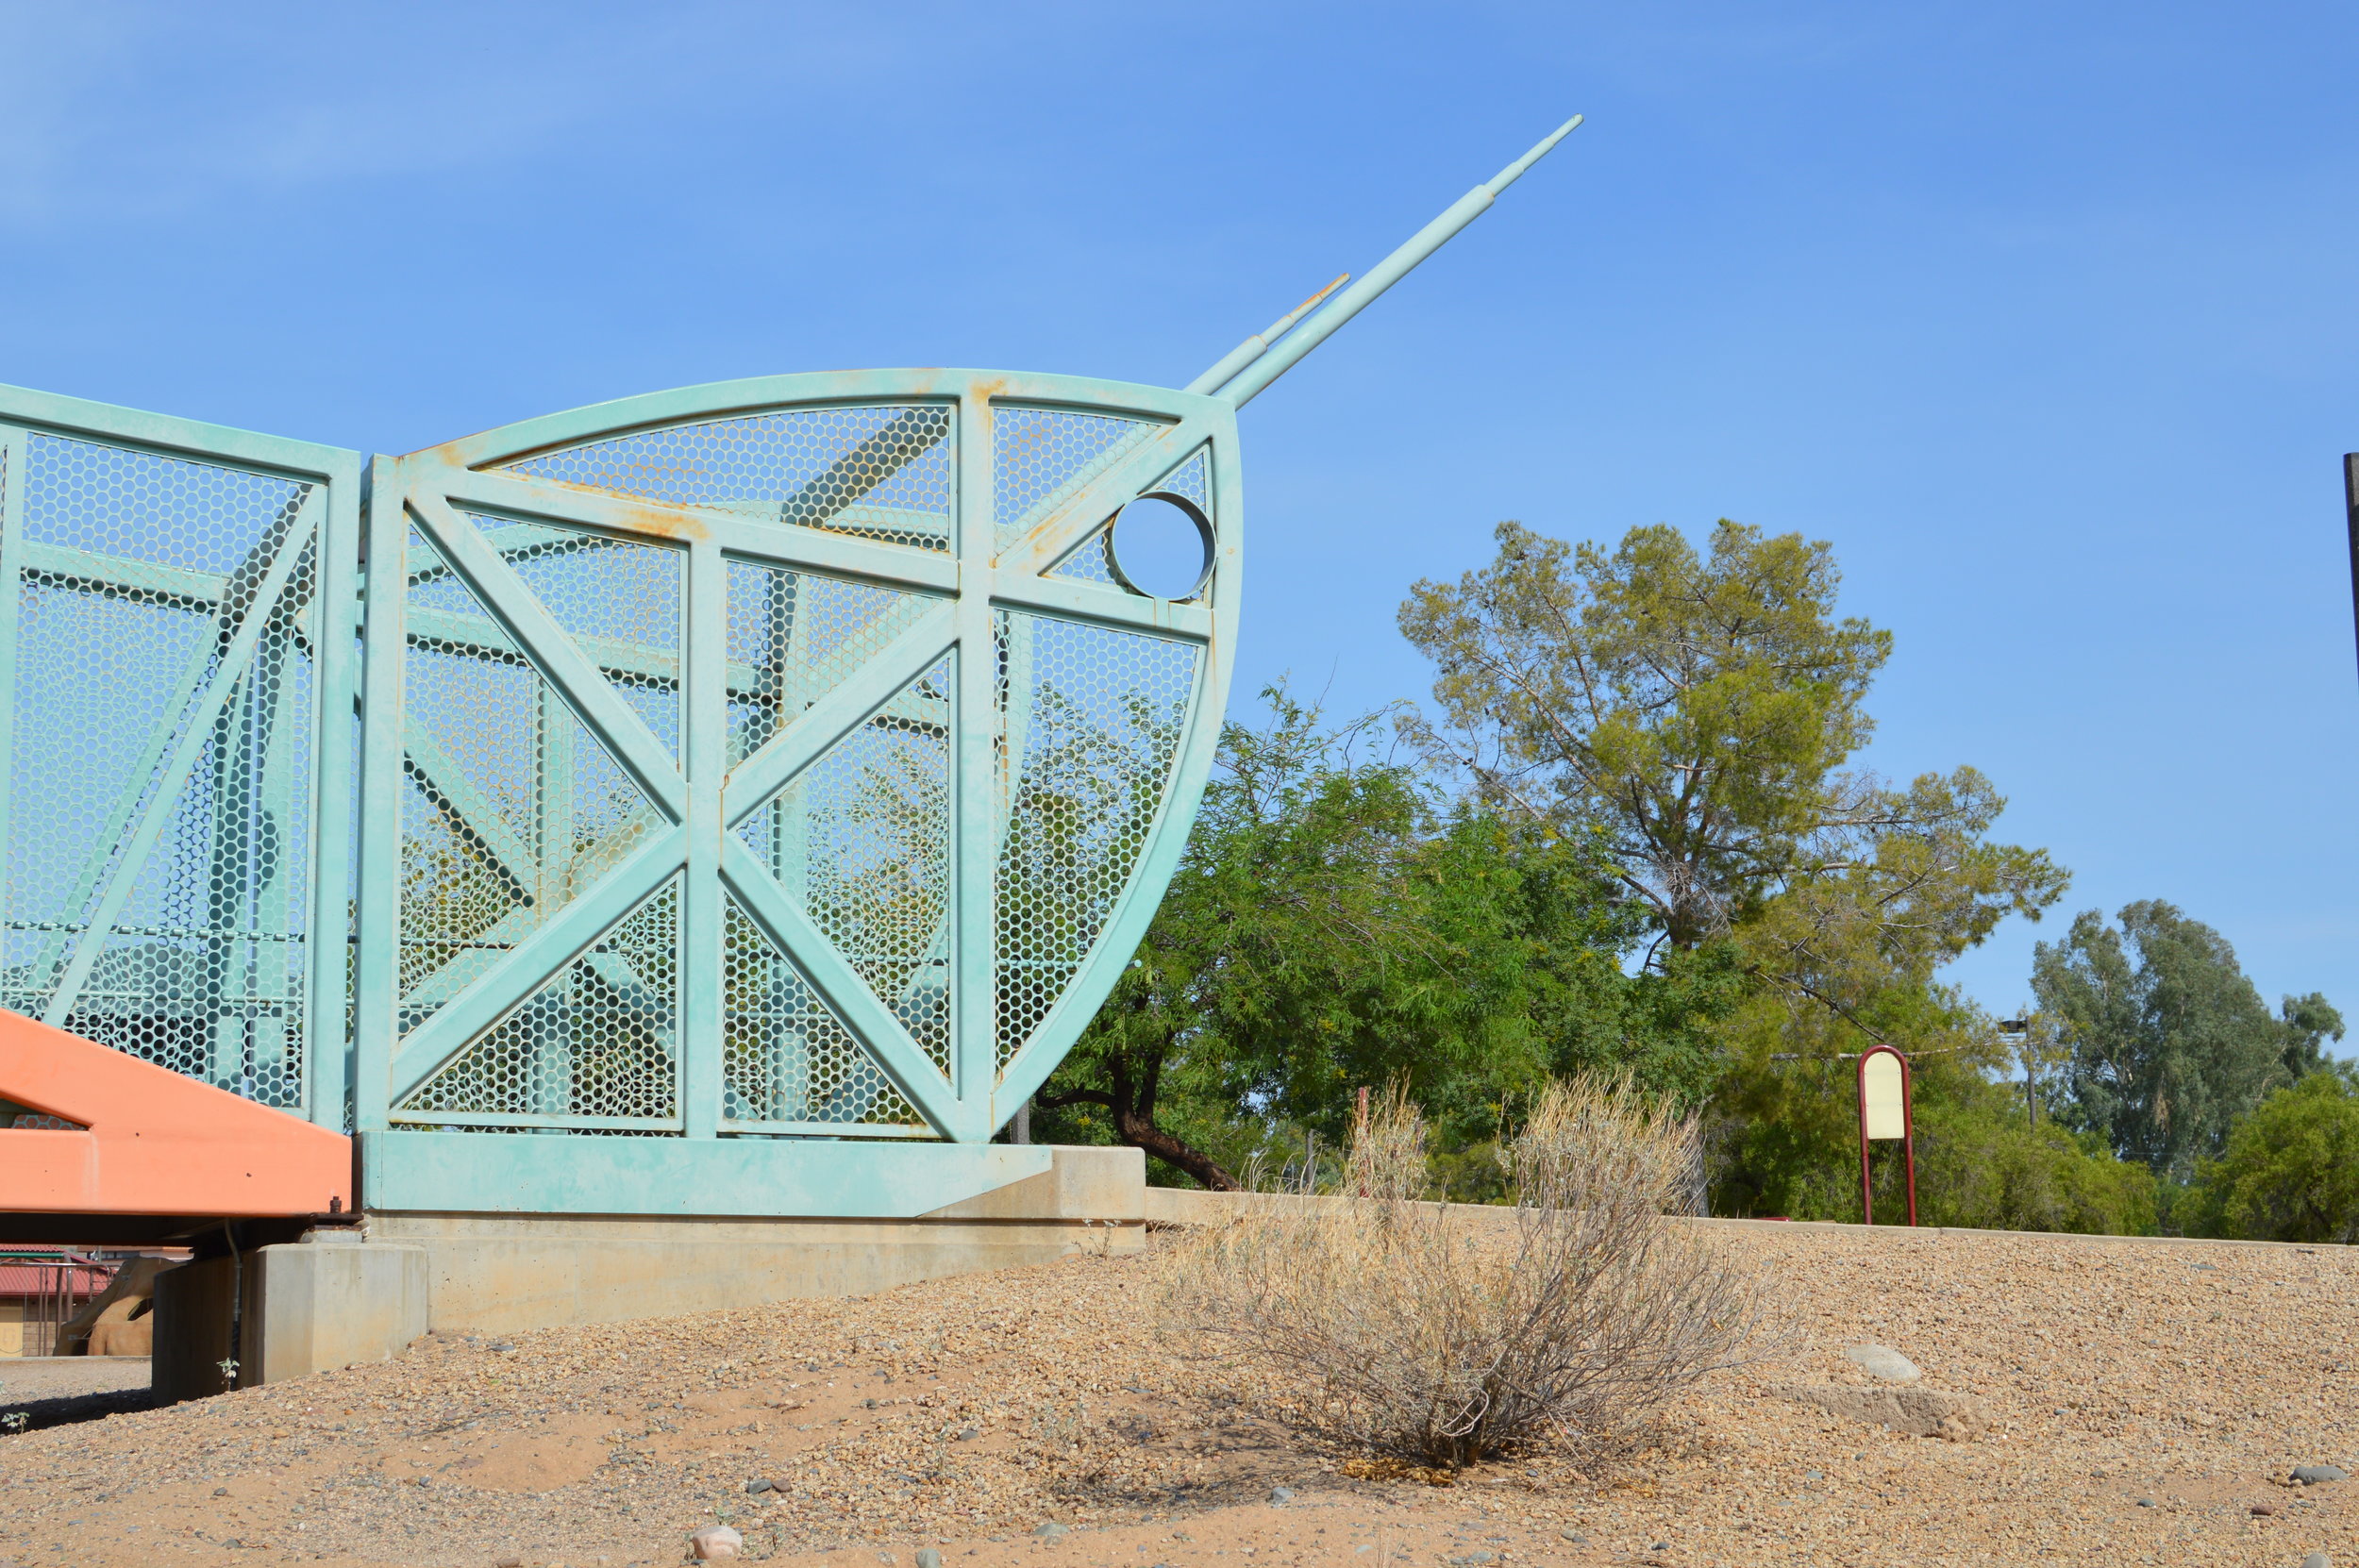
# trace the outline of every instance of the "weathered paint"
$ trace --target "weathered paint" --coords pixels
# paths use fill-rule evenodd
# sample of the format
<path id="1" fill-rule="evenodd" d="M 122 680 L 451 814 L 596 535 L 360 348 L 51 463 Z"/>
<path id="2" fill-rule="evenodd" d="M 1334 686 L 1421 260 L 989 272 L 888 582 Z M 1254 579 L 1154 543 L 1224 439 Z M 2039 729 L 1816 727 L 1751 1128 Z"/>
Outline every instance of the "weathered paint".
<path id="1" fill-rule="evenodd" d="M 936 367 L 757 377 L 657 392 L 518 423 L 363 468 L 358 454 L 0 387 L 1 541 L 0 757 L 15 726 L 16 582 L 28 571 L 200 607 L 227 599 L 228 579 L 166 562 L 116 559 L 25 539 L 22 481 L 27 440 L 45 431 L 291 476 L 314 486 L 289 547 L 258 586 L 276 592 L 300 548 L 316 551 L 322 586 L 302 625 L 316 672 L 308 799 L 311 830 L 302 1111 L 323 1127 L 359 1129 L 373 1204 L 538 1212 L 905 1213 L 918 1201 L 988 1190 L 1029 1159 L 985 1144 L 1059 1063 L 1128 962 L 1182 852 L 1220 734 L 1242 589 L 1242 505 L 1234 411 L 1454 234 L 1572 128 L 1578 116 L 1339 293 L 1341 277 L 1179 392 L 1086 377 Z M 1086 954 L 1012 1060 L 998 1060 L 995 877 L 1016 718 L 995 712 L 1000 613 L 1136 633 L 1197 649 L 1173 767 L 1154 798 L 1145 842 Z M 448 632 L 469 656 L 526 663 L 648 804 L 587 888 L 520 935 L 477 944 L 504 950 L 438 992 L 426 1022 L 400 1033 L 404 777 L 424 779 L 500 876 L 527 879 L 541 856 L 405 709 L 410 641 Z M 943 1072 L 731 830 L 945 656 L 953 659 L 950 915 L 944 934 L 954 1013 Z M 506 466 L 603 440 L 742 416 L 881 405 L 942 409 L 956 464 L 945 549 L 907 548 L 719 506 L 674 505 Z M 665 1116 L 448 1110 L 441 1124 L 504 1130 L 433 1133 L 394 1108 L 678 877 L 677 1113 Z M 924 1126 L 725 1122 L 724 922 L 732 897 L 924 1121 Z M 940 601 L 730 769 L 725 742 L 731 692 L 754 674 L 730 662 L 723 626 L 728 561 L 811 573 Z M 677 650 L 566 632 L 465 514 L 661 545 L 682 556 L 684 612 Z M 61 1023 L 97 963 L 212 714 L 230 697 L 231 676 L 199 663 L 170 706 L 186 726 L 159 731 L 140 766 L 162 790 L 125 797 L 102 839 L 131 849 L 88 893 L 89 919 L 49 937 L 66 984 L 42 1005 Z M 1199 592 L 1175 603 L 1053 572 L 1132 499 L 1152 492 L 1199 452 L 1208 470 L 1210 563 Z M 1151 427 L 1002 545 L 995 497 L 995 425 L 1017 409 L 1126 419 Z M 413 525 L 486 612 L 477 619 L 410 606 L 406 541 Z M 677 756 L 609 683 L 615 670 L 665 684 L 680 705 Z M 360 712 L 357 821 L 350 765 L 355 701 Z M 0 767 L 0 845 L 8 834 L 8 770 Z M 614 1129 L 652 1135 L 631 1139 L 548 1136 Z"/>
<path id="2" fill-rule="evenodd" d="M 371 1150 L 430 1135 L 397 1127 L 388 1109 L 491 1029 L 669 877 L 682 874 L 692 901 L 727 889 L 808 977 L 942 1140 L 987 1141 L 1061 1059 L 1128 959 L 1176 863 L 1216 745 L 1239 599 L 1242 509 L 1232 409 L 1217 398 L 1085 378 L 938 368 L 769 377 L 657 393 L 543 418 L 380 463 L 371 501 L 372 561 L 391 562 L 413 522 L 670 823 L 398 1042 L 388 978 L 400 938 L 385 848 L 361 852 L 360 1059 L 387 1064 L 381 1100 L 373 1080 L 361 1130 Z M 991 812 L 999 763 L 990 725 L 992 613 L 1006 609 L 1160 636 L 1203 647 L 1185 735 L 1156 826 L 1108 929 L 1042 1029 L 1003 1072 L 995 1061 L 990 880 L 998 850 Z M 753 756 L 722 773 L 720 680 L 699 676 L 722 663 L 718 615 L 690 615 L 684 656 L 683 758 L 677 764 L 458 512 L 463 510 L 684 546 L 691 601 L 727 558 L 795 568 L 934 596 L 942 601 Z M 958 725 L 956 800 L 958 1017 L 947 1083 L 728 832 L 946 651 L 980 649 L 962 661 L 961 701 L 986 722 Z M 950 552 L 929 553 L 693 506 L 673 506 L 497 468 L 617 436 L 761 413 L 936 400 L 953 414 L 956 464 Z M 1098 584 L 1043 577 L 1123 506 L 1202 450 L 1210 455 L 1215 548 L 1204 590 L 1194 602 L 1173 603 Z M 1138 420 L 1156 432 L 999 549 L 992 499 L 994 410 L 1009 402 Z M 482 1132 L 437 1142 L 438 1159 L 483 1176 L 459 1184 L 482 1193 L 522 1180 L 518 1204 L 577 1212 L 591 1194 L 556 1172 L 553 1141 L 520 1129 L 515 1139 Z M 720 1138 L 719 1028 L 689 1020 L 682 1035 L 683 1144 Z M 393 689 L 408 639 L 397 593 L 372 594 L 368 629 L 371 677 Z M 380 826 L 388 819 L 404 757 L 372 726 L 363 764 L 363 794 Z M 363 1158 L 370 1203 L 410 1208 L 419 1165 L 376 1153 Z M 906 1139 L 811 1143 L 804 1159 L 812 1168 L 911 1158 Z M 691 935 L 682 941 L 692 996 L 719 994 L 717 950 Z M 735 1177 L 678 1178 L 679 1193 L 641 1200 L 676 1213 L 686 1193 L 724 1191 Z M 595 1126 L 594 1118 L 532 1117 L 548 1127 Z"/>

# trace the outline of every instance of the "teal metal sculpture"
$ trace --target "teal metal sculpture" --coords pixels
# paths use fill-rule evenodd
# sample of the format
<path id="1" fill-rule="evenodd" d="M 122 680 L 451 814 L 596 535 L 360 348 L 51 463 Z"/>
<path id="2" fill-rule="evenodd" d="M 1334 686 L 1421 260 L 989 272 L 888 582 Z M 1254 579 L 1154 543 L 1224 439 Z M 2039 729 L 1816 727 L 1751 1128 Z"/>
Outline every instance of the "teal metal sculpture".
<path id="1" fill-rule="evenodd" d="M 358 1135 L 371 1208 L 564 1213 L 914 1214 L 1046 1167 L 1046 1151 L 988 1142 L 1062 1059 L 1137 945 L 1179 859 L 1216 748 L 1243 585 L 1235 411 L 1457 231 L 1575 125 L 1577 117 L 1347 289 L 1340 278 L 1180 392 L 1067 376 L 949 370 L 853 372 L 723 382 L 548 416 L 401 458 L 379 459 L 0 388 L 0 837 L 10 858 L 0 1004 Z M 1178 509 L 1204 550 L 1193 589 L 1158 598 L 1135 587 L 1113 532 L 1146 497 Z"/>

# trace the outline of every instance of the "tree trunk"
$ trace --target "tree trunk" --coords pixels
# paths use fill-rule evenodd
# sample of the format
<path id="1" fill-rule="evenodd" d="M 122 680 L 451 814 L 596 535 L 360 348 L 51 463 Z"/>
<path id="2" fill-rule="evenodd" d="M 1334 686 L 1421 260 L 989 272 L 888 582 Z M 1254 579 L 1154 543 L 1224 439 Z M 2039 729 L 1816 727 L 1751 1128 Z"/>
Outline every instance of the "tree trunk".
<path id="1" fill-rule="evenodd" d="M 1149 1063 L 1143 1072 L 1135 1071 L 1128 1052 L 1107 1058 L 1109 1089 L 1036 1094 L 1034 1104 L 1050 1109 L 1076 1104 L 1095 1104 L 1108 1109 L 1120 1140 L 1180 1169 L 1206 1188 L 1215 1191 L 1243 1191 L 1243 1184 L 1206 1154 L 1154 1124 L 1154 1102 L 1160 1080 L 1161 1059 Z"/>
<path id="2" fill-rule="evenodd" d="M 1181 1169 L 1208 1189 L 1227 1192 L 1243 1191 L 1242 1184 L 1208 1156 L 1174 1135 L 1157 1127 L 1148 1117 L 1116 1112 L 1117 1130 L 1125 1142 Z"/>

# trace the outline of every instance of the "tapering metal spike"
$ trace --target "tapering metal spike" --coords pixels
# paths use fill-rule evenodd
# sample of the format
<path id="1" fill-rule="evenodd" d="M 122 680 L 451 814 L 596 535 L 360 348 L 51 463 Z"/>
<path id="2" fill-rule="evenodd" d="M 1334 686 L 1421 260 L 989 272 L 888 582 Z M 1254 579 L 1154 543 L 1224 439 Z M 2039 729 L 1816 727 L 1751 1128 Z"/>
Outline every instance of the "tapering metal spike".
<path id="1" fill-rule="evenodd" d="M 1472 190 L 1321 309 L 1283 342 L 1253 359 L 1214 392 L 1239 407 L 1253 398 L 1341 326 L 1489 208 L 1495 198 L 1584 120 L 1577 114 L 1489 181 Z"/>
<path id="2" fill-rule="evenodd" d="M 1228 355 L 1183 389 L 1198 394 L 1214 391 L 1263 354 L 1269 346 L 1336 290 L 1348 281 L 1350 275 L 1345 272 L 1263 331 L 1246 339 Z"/>

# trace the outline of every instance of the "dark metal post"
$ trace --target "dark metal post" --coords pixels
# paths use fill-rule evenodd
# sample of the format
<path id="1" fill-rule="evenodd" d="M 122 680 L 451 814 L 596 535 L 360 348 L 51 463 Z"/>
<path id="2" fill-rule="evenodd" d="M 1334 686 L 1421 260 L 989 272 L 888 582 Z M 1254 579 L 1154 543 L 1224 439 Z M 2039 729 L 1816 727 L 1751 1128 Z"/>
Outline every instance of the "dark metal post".
<path id="1" fill-rule="evenodd" d="M 1867 1053 L 1863 1053 L 1855 1066 L 1857 1109 L 1861 1171 L 1863 1190 L 1863 1225 L 1874 1226 L 1872 1204 L 1872 1174 L 1865 1095 L 1865 1069 Z"/>
<path id="2" fill-rule="evenodd" d="M 2347 453 L 2343 459 L 2346 493 L 2348 540 L 2351 564 L 2354 623 L 2354 634 L 2359 637 L 2359 453 Z"/>

